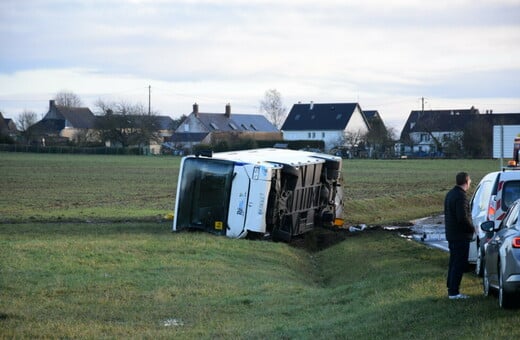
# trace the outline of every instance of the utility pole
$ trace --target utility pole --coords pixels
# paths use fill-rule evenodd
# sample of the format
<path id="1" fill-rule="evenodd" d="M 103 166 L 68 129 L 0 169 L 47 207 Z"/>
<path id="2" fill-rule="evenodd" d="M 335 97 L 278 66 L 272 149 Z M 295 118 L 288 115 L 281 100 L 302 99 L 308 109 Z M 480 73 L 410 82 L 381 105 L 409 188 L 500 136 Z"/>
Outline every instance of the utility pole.
<path id="1" fill-rule="evenodd" d="M 149 85 L 148 88 L 149 92 L 148 105 L 148 115 L 151 115 L 151 85 Z"/>

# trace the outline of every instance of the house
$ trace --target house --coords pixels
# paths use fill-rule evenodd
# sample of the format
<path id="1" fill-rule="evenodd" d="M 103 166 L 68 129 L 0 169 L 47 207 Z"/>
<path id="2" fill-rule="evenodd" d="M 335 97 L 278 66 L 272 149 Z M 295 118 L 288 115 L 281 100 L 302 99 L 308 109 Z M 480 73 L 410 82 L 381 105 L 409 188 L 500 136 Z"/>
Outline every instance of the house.
<path id="1" fill-rule="evenodd" d="M 85 138 L 89 133 L 94 132 L 96 118 L 89 108 L 83 107 L 71 107 L 56 105 L 54 100 L 49 100 L 49 109 L 45 116 L 38 122 L 29 128 L 31 137 L 33 142 L 42 142 L 47 141 L 47 143 L 51 142 L 64 143 L 68 141 L 73 141 L 79 138 Z"/>
<path id="2" fill-rule="evenodd" d="M 462 138 L 464 129 L 471 123 L 475 122 L 480 115 L 478 109 L 472 107 L 468 109 L 429 110 L 427 111 L 419 110 L 411 112 L 401 133 L 400 142 L 396 146 L 396 154 L 402 156 L 406 155 L 423 156 L 441 156 L 445 147 L 451 142 L 458 142 Z"/>
<path id="3" fill-rule="evenodd" d="M 364 110 L 363 113 L 369 124 L 369 131 L 366 136 L 367 148 L 370 157 L 377 158 L 385 158 L 392 157 L 394 152 L 394 146 L 395 142 L 392 130 L 389 130 L 384 123 L 382 118 L 377 110 Z"/>
<path id="4" fill-rule="evenodd" d="M 282 136 L 279 130 L 262 115 L 258 114 L 243 114 L 231 113 L 231 104 L 226 104 L 224 113 L 203 113 L 199 111 L 199 105 L 195 103 L 191 114 L 182 122 L 169 139 L 169 142 L 175 144 L 176 148 L 181 149 L 191 149 L 194 145 L 201 144 L 214 144 L 221 140 L 243 139 L 264 140 L 282 140 Z"/>
<path id="5" fill-rule="evenodd" d="M 312 103 L 304 104 L 300 103 L 293 105 L 281 129 L 282 129 L 284 140 L 323 140 L 325 144 L 325 151 L 329 151 L 334 148 L 339 147 L 347 147 L 351 148 L 357 145 L 361 139 L 369 130 L 369 124 L 358 103 Z"/>
<path id="6" fill-rule="evenodd" d="M 15 140 L 19 132 L 13 120 L 9 118 L 4 118 L 1 112 L 0 113 L 0 136 L 5 136 Z"/>
<path id="7" fill-rule="evenodd" d="M 167 138 L 171 136 L 175 129 L 174 128 L 175 123 L 173 119 L 169 116 L 165 116 L 160 115 L 156 116 L 155 116 L 158 135 L 163 138 Z"/>

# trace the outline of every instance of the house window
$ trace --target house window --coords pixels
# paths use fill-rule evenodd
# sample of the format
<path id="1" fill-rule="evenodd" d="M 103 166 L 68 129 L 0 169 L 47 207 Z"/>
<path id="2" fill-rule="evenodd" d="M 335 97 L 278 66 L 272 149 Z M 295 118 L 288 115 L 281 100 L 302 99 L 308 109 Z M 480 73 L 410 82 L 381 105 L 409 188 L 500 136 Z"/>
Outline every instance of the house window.
<path id="1" fill-rule="evenodd" d="M 294 118 L 295 120 L 299 120 L 301 116 L 300 114 L 296 114 Z"/>
<path id="2" fill-rule="evenodd" d="M 185 132 L 189 132 L 189 124 L 184 124 L 184 130 Z"/>
<path id="3" fill-rule="evenodd" d="M 430 135 L 425 133 L 424 133 L 420 135 L 420 142 L 429 142 L 430 140 Z"/>
<path id="4" fill-rule="evenodd" d="M 342 115 L 341 113 L 339 114 L 337 114 L 336 119 L 337 120 L 341 119 Z"/>
<path id="5" fill-rule="evenodd" d="M 308 133 L 308 138 L 311 138 L 311 132 Z"/>
<path id="6" fill-rule="evenodd" d="M 316 137 L 316 133 L 314 132 L 312 132 L 312 138 L 315 138 Z"/>
<path id="7" fill-rule="evenodd" d="M 322 132 L 322 138 L 325 138 L 325 132 Z"/>

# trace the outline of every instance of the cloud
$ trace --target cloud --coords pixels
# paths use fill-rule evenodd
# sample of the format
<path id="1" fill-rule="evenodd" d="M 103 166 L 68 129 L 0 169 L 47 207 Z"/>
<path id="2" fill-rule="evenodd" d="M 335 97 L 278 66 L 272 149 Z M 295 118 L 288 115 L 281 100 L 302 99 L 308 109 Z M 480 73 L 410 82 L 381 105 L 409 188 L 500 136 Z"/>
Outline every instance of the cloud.
<path id="1" fill-rule="evenodd" d="M 164 94 L 160 108 L 162 112 L 187 113 L 194 101 L 210 103 L 215 111 L 229 100 L 249 113 L 255 110 L 265 89 L 277 88 L 291 104 L 299 100 L 308 101 L 365 100 L 384 115 L 386 106 L 393 116 L 407 115 L 421 96 L 456 100 L 498 98 L 495 102 L 516 101 L 519 93 L 516 78 L 520 71 L 520 0 L 488 0 L 426 1 L 412 0 L 382 1 L 327 0 L 319 1 L 232 0 L 228 1 L 206 0 L 99 0 L 89 1 L 41 0 L 25 1 L 5 0 L 0 3 L 0 44 L 7 47 L 0 57 L 0 104 L 5 106 L 7 94 L 18 98 L 45 97 L 40 106 L 47 107 L 49 97 L 65 87 L 87 99 L 121 93 L 138 88 L 133 97 L 140 101 L 147 100 L 146 87 L 151 83 L 155 99 Z M 389 103 L 401 104 L 401 110 Z"/>

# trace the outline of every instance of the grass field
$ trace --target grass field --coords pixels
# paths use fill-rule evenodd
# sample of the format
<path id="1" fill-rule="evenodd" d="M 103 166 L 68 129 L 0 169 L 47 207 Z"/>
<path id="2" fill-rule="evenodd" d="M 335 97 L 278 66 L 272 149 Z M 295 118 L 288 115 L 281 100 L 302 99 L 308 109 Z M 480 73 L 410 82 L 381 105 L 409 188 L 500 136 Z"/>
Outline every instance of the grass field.
<path id="1" fill-rule="evenodd" d="M 0 338 L 258 338 L 320 338 L 402 339 L 419 338 L 518 338 L 519 310 L 505 311 L 499 309 L 496 298 L 483 298 L 480 280 L 471 274 L 465 275 L 461 288 L 473 298 L 466 301 L 450 301 L 446 298 L 445 277 L 447 254 L 401 238 L 397 234 L 376 230 L 347 236 L 346 240 L 322 251 L 312 252 L 286 244 L 261 241 L 234 240 L 202 233 L 170 233 L 171 224 L 161 217 L 172 209 L 179 162 L 177 158 L 110 156 L 77 156 L 10 154 L 0 155 L 1 188 L 0 215 L 3 222 L 0 226 Z M 345 162 L 346 219 L 351 223 L 379 224 L 405 220 L 441 212 L 443 195 L 453 184 L 455 172 L 468 170 L 476 183 L 484 173 L 497 169 L 496 161 L 414 161 L 356 161 Z"/>
<path id="2" fill-rule="evenodd" d="M 0 199 L 0 222 L 54 221 L 115 221 L 157 220 L 173 210 L 180 158 L 174 157 L 150 157 L 0 153 L 0 185 L 4 194 Z M 476 185 L 483 175 L 498 168 L 498 161 L 488 160 L 346 160 L 343 164 L 345 199 L 345 219 L 348 224 L 379 224 L 400 222 L 441 212 L 443 195 L 454 185 L 455 174 L 462 170 L 469 171 Z"/>

